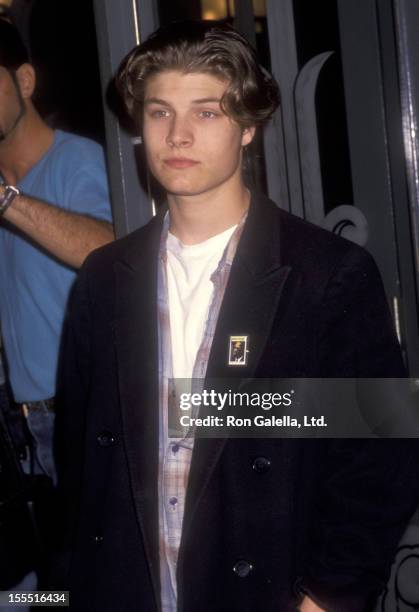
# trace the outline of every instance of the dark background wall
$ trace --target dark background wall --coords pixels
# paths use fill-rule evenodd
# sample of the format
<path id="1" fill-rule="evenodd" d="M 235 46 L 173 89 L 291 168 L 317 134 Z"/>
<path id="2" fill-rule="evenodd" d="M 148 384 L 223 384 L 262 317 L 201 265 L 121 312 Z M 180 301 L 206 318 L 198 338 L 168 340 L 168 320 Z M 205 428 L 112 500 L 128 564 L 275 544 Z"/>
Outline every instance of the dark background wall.
<path id="1" fill-rule="evenodd" d="M 53 0 L 15 0 L 10 9 L 30 51 L 32 60 L 36 68 L 38 83 L 34 100 L 38 109 L 51 125 L 89 136 L 104 143 L 104 122 L 93 6 L 92 0 L 80 2 L 68 2 Z"/>

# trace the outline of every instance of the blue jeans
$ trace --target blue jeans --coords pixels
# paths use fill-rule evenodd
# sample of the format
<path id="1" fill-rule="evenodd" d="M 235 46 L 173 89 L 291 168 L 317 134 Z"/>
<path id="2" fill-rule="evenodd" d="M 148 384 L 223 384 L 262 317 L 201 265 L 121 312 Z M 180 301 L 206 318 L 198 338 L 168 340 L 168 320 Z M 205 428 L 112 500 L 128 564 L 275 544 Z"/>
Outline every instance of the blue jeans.
<path id="1" fill-rule="evenodd" d="M 37 590 L 38 583 L 36 574 L 35 572 L 31 572 L 25 576 L 20 583 L 9 589 L 11 591 L 24 591 L 26 590 L 33 591 Z M 1 612 L 16 612 L 16 606 L 0 606 Z M 31 607 L 30 605 L 26 606 L 20 605 L 19 608 L 19 612 L 30 612 Z"/>
<path id="2" fill-rule="evenodd" d="M 23 462 L 23 468 L 26 473 L 43 474 L 51 478 L 54 485 L 56 485 L 57 479 L 56 470 L 53 452 L 53 442 L 55 414 L 44 405 L 35 410 L 30 408 L 27 418 L 27 424 L 34 441 L 34 450 L 32 458 L 32 466 L 29 466 L 29 460 Z"/>
<path id="3" fill-rule="evenodd" d="M 47 438 L 52 438 L 52 428 L 54 416 L 51 412 L 51 417 L 44 419 L 44 414 L 42 413 L 33 418 L 27 419 L 27 424 L 31 431 L 32 436 L 34 436 L 34 442 L 33 446 L 35 450 L 36 460 L 36 467 L 37 473 L 48 473 L 46 474 L 54 478 L 55 472 L 53 461 L 51 466 L 51 462 L 52 452 L 45 452 L 44 448 L 47 443 Z M 12 440 L 19 450 L 24 448 L 26 440 L 24 430 L 19 423 L 16 411 L 13 407 L 12 400 L 5 384 L 0 385 L 0 407 L 3 423 L 8 429 L 13 431 Z M 20 581 L 20 582 L 9 588 L 10 591 L 23 590 L 37 590 L 37 577 L 35 571 L 30 571 Z M 21 460 L 22 470 L 30 472 L 30 459 Z M 0 606 L 1 611 L 7 612 L 11 612 L 17 607 L 9 606 Z M 20 606 L 20 612 L 29 612 L 31 606 Z M 37 443 L 39 439 L 41 442 L 42 450 L 37 448 Z M 46 423 L 46 427 L 42 427 L 42 421 Z M 38 459 L 38 453 L 41 458 L 42 464 Z M 3 555 L 7 553 L 2 550 L 0 554 Z"/>

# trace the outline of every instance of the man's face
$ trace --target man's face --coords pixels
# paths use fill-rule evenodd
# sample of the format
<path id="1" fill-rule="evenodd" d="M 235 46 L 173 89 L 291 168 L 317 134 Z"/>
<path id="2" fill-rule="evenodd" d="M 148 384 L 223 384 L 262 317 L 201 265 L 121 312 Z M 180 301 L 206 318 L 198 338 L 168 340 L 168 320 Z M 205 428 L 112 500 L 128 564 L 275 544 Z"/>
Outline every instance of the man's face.
<path id="1" fill-rule="evenodd" d="M 149 167 L 154 176 L 170 194 L 188 196 L 208 193 L 236 179 L 241 174 L 242 147 L 252 140 L 254 133 L 253 127 L 244 130 L 221 110 L 220 102 L 228 83 L 206 73 L 190 73 L 186 74 L 176 71 L 163 71 L 148 80 L 145 90 L 143 125 L 143 135 Z"/>
<path id="2" fill-rule="evenodd" d="M 0 65 L 0 142 L 5 139 L 7 135 L 12 132 L 22 114 L 22 101 L 16 83 L 7 69 Z"/>

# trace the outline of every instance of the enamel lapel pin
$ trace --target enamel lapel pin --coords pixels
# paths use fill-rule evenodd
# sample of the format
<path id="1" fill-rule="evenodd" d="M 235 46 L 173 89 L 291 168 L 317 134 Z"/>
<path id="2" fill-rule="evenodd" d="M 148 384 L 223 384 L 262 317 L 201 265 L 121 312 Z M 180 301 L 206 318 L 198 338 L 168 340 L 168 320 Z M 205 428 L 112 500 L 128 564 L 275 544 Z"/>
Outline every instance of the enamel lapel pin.
<path id="1" fill-rule="evenodd" d="M 247 366 L 248 344 L 248 336 L 244 335 L 239 336 L 229 336 L 229 358 L 228 365 L 233 366 Z"/>

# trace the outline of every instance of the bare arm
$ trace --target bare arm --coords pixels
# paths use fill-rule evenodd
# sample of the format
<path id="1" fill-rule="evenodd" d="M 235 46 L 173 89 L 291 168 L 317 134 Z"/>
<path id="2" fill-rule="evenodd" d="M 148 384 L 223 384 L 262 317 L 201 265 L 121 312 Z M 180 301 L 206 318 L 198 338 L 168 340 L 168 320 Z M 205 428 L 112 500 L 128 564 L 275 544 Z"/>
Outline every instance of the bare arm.
<path id="1" fill-rule="evenodd" d="M 95 219 L 85 215 L 67 211 L 25 195 L 17 196 L 4 214 L 4 218 L 53 255 L 65 263 L 75 268 L 79 268 L 87 256 L 92 250 L 113 240 L 114 236 L 112 225 L 108 222 Z"/>

